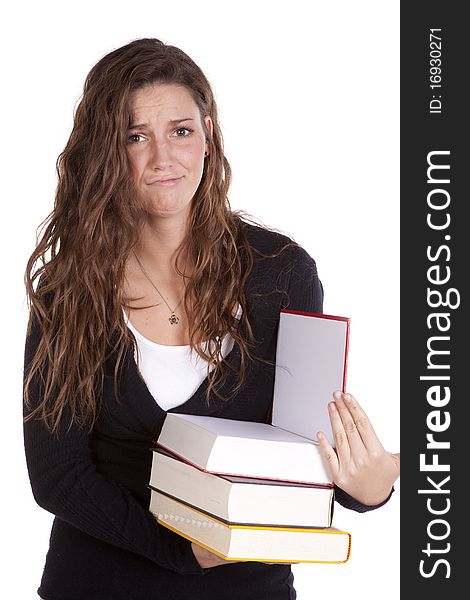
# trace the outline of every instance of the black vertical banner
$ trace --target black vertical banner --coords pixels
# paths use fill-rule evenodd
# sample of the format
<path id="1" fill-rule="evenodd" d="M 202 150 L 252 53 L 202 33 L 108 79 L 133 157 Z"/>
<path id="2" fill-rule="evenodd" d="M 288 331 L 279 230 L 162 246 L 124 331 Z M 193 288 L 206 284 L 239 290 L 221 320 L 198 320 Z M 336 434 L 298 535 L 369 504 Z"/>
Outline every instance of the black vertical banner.
<path id="1" fill-rule="evenodd" d="M 469 519 L 463 516 L 463 507 L 469 505 L 468 467 L 469 413 L 470 396 L 466 382 L 470 373 L 469 279 L 470 273 L 470 219 L 467 215 L 470 202 L 468 179 L 470 172 L 470 154 L 467 148 L 470 135 L 467 92 L 470 34 L 468 22 L 463 13 L 466 3 L 426 1 L 422 2 L 401 2 L 400 106 L 401 124 L 401 258 L 401 447 L 402 461 L 400 494 L 401 518 L 401 598 L 449 599 L 467 597 L 468 587 L 463 564 L 467 562 L 468 550 Z"/>

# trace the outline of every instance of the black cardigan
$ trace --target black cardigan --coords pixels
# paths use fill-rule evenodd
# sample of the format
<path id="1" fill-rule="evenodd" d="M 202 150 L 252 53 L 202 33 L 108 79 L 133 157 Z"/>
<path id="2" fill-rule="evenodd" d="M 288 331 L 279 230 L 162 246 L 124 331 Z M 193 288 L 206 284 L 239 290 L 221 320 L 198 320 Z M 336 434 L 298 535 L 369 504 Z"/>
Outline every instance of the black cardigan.
<path id="1" fill-rule="evenodd" d="M 76 426 L 67 431 L 66 418 L 58 436 L 50 435 L 39 420 L 29 420 L 24 427 L 25 452 L 32 490 L 37 504 L 55 515 L 43 576 L 38 593 L 48 600 L 186 600 L 223 599 L 252 600 L 266 598 L 271 600 L 296 598 L 290 565 L 241 562 L 203 570 L 192 553 L 190 542 L 156 523 L 148 509 L 149 495 L 148 484 L 151 464 L 151 444 L 158 436 L 166 414 L 154 400 L 138 373 L 131 346 L 127 353 L 120 379 L 120 398 L 114 398 L 112 377 L 106 377 L 99 416 L 91 434 Z M 256 340 L 255 356 L 274 360 L 280 308 L 317 312 L 323 311 L 323 292 L 314 261 L 301 247 L 289 247 L 276 258 L 255 258 L 255 264 L 246 286 L 248 314 Z M 168 411 L 262 422 L 270 422 L 275 367 L 255 361 L 250 363 L 242 390 L 229 402 L 212 397 L 209 405 L 204 401 L 207 379 L 185 403 Z M 291 240 L 285 236 L 242 222 L 251 245 L 267 253 L 274 253 Z M 34 325 L 25 343 L 25 374 L 38 342 L 38 329 Z M 360 504 L 336 487 L 336 501 L 359 512 L 375 508 Z M 224 360 L 236 367 L 239 363 L 239 348 L 237 343 Z M 230 376 L 223 391 L 228 391 L 235 380 Z M 33 398 L 40 398 L 40 388 L 34 387 Z"/>

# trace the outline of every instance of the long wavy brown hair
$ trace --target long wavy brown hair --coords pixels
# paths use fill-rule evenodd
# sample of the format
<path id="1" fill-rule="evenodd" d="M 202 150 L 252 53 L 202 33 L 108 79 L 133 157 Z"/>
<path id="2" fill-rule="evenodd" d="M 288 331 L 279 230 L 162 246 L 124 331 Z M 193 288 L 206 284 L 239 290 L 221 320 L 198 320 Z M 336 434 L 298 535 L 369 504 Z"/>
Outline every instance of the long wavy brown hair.
<path id="1" fill-rule="evenodd" d="M 39 226 L 35 249 L 27 262 L 25 282 L 29 311 L 27 335 L 38 326 L 38 346 L 25 371 L 24 389 L 25 419 L 42 418 L 51 431 L 56 431 L 63 416 L 69 414 L 69 426 L 74 422 L 91 428 L 97 417 L 107 361 L 112 355 L 115 391 L 117 395 L 119 374 L 128 345 L 137 342 L 123 320 L 122 307 L 129 305 L 123 291 L 126 261 L 138 241 L 145 213 L 133 186 L 126 150 L 126 134 L 129 124 L 129 94 L 152 83 L 170 83 L 185 86 L 190 92 L 199 109 L 203 126 L 203 116 L 210 115 L 213 125 L 212 135 L 204 128 L 211 147 L 199 187 L 192 201 L 187 233 L 179 249 L 193 257 L 196 268 L 187 282 L 184 301 L 188 316 L 190 344 L 200 357 L 208 361 L 207 401 L 212 393 L 220 397 L 219 391 L 227 375 L 227 363 L 221 360 L 221 341 L 224 334 L 230 333 L 240 348 L 240 367 L 233 395 L 241 387 L 254 341 L 247 313 L 244 287 L 253 265 L 253 252 L 241 228 L 241 217 L 250 217 L 245 212 L 230 210 L 228 195 L 231 179 L 231 169 L 224 152 L 215 99 L 206 76 L 190 57 L 178 48 L 154 38 L 136 40 L 105 55 L 90 71 L 85 82 L 82 97 L 75 111 L 73 128 L 65 148 L 57 160 L 57 185 L 53 210 Z M 237 302 L 241 305 L 246 338 L 240 334 L 232 311 Z M 40 398 L 32 398 L 33 381 L 38 377 L 41 384 Z"/>

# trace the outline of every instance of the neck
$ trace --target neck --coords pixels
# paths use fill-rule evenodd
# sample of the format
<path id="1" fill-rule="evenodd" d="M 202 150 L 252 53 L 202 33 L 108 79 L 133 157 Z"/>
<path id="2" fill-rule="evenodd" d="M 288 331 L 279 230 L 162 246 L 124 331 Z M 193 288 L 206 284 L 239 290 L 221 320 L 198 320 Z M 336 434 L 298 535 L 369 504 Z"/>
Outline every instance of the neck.
<path id="1" fill-rule="evenodd" d="M 166 218 L 151 222 L 146 223 L 139 243 L 135 249 L 135 252 L 145 267 L 147 271 L 158 277 L 159 280 L 171 280 L 178 276 L 175 263 L 177 251 L 186 233 L 186 221 L 175 219 Z M 184 271 L 186 264 L 184 250 L 180 257 L 179 264 L 180 270 Z"/>

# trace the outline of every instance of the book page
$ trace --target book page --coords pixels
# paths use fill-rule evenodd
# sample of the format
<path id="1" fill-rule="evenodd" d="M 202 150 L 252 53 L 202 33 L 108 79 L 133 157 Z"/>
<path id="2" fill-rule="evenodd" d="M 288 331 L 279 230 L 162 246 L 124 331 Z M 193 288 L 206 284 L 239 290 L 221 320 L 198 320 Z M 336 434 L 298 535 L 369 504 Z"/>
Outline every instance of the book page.
<path id="1" fill-rule="evenodd" d="M 316 441 L 316 433 L 320 430 L 325 433 L 330 443 L 334 446 L 327 407 L 335 390 L 344 390 L 346 366 L 349 319 L 342 317 L 333 317 L 303 313 L 281 312 L 278 332 L 275 377 L 272 424 L 286 430 Z"/>

